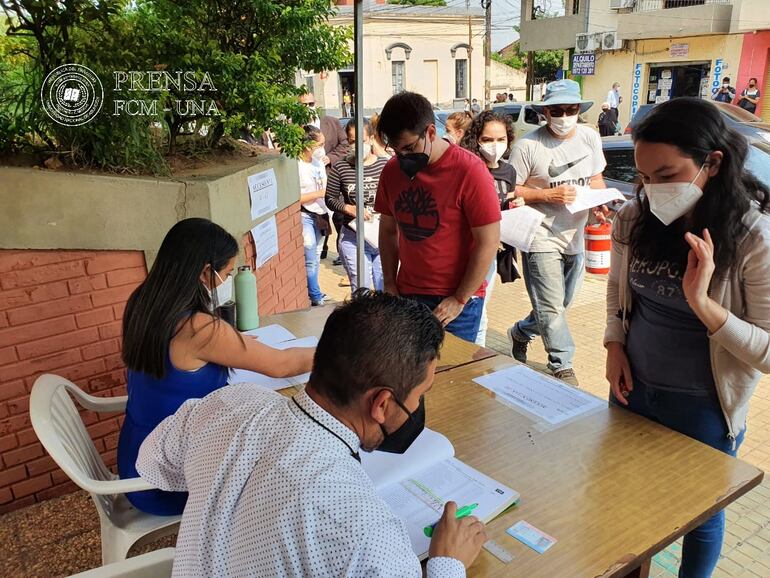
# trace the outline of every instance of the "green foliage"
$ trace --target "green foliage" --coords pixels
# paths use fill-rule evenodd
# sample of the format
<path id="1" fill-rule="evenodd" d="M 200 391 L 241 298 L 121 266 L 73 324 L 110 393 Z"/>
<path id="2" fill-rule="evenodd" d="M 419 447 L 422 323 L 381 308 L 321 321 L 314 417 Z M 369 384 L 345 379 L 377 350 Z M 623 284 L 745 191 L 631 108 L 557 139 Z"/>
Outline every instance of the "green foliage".
<path id="1" fill-rule="evenodd" d="M 401 5 L 424 6 L 446 6 L 445 0 L 388 0 L 388 4 Z"/>
<path id="2" fill-rule="evenodd" d="M 7 22 L 0 26 L 0 152 L 30 147 L 56 154 L 75 165 L 122 171 L 167 172 L 164 152 L 176 153 L 178 142 L 184 141 L 186 150 L 217 147 L 224 135 L 239 136 L 245 129 L 258 136 L 264 129 L 271 129 L 287 154 L 295 157 L 301 150 L 302 130 L 297 124 L 309 121 L 309 111 L 296 100 L 302 89 L 294 86 L 297 70 L 330 70 L 346 66 L 351 60 L 348 48 L 350 29 L 330 26 L 328 20 L 335 12 L 329 0 L 222 0 L 214 4 L 205 0 L 69 0 L 0 0 Z M 39 95 L 44 77 L 58 65 L 70 62 L 83 64 L 100 76 L 106 97 L 100 115 L 82 127 L 65 127 L 54 122 L 43 112 Z M 147 71 L 190 74 L 195 82 L 190 86 L 156 86 L 152 91 L 138 90 L 126 81 L 119 88 L 115 71 L 137 71 L 144 88 L 148 83 Z M 134 115 L 116 112 L 116 101 L 129 100 L 144 104 L 149 111 Z M 205 109 L 195 111 L 190 101 Z"/>
<path id="3" fill-rule="evenodd" d="M 534 51 L 534 78 L 539 79 L 543 78 L 549 81 L 555 79 L 556 73 L 562 66 L 563 58 L 563 50 Z M 522 70 L 526 69 L 526 53 L 520 50 L 520 46 L 518 40 L 513 44 L 512 49 L 507 57 L 503 57 L 498 53 L 494 53 L 492 57 L 496 60 L 517 69 Z"/>

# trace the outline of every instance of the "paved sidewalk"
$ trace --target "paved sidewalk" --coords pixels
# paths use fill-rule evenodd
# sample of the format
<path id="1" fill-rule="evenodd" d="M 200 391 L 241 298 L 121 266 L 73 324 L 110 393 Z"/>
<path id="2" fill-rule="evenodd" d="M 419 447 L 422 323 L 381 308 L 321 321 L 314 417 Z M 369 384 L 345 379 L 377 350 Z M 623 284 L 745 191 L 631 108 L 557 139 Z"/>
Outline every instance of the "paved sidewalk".
<path id="1" fill-rule="evenodd" d="M 727 526 L 722 555 L 714 577 L 770 578 L 770 478 L 766 477 L 764 483 L 727 509 Z M 608 386 L 604 376 L 605 353 L 602 343 L 604 329 L 606 276 L 587 275 L 576 300 L 568 315 L 570 327 L 577 347 L 574 368 L 582 388 L 602 397 L 607 396 Z M 507 332 L 509 326 L 529 313 L 530 305 L 523 280 L 509 284 L 495 284 L 488 307 L 489 325 L 486 346 L 509 356 Z M 739 453 L 740 458 L 770 472 L 770 376 L 764 376 L 752 400 L 746 436 Z M 342 300 L 350 294 L 350 287 L 339 285 L 346 282 L 344 268 L 331 266 L 334 255 L 330 253 L 328 259 L 322 261 L 320 280 L 321 289 L 333 300 Z M 651 573 L 653 577 L 676 578 L 681 552 L 681 541 L 655 557 Z M 528 355 L 530 364 L 543 371 L 547 358 L 539 338 L 530 347 Z"/>

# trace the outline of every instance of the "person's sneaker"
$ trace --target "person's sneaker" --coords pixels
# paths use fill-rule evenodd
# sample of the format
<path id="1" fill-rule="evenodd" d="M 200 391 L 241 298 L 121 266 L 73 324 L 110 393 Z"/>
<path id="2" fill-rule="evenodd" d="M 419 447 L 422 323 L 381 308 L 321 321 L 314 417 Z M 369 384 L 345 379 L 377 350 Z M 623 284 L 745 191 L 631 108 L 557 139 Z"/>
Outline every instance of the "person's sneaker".
<path id="1" fill-rule="evenodd" d="M 326 259 L 328 255 L 328 250 L 327 248 L 323 248 L 320 255 L 320 259 Z"/>
<path id="2" fill-rule="evenodd" d="M 329 297 L 325 294 L 323 294 L 319 299 L 315 299 L 315 300 L 311 299 L 311 306 L 316 307 L 325 305 L 325 300 Z"/>
<path id="3" fill-rule="evenodd" d="M 527 363 L 527 350 L 529 345 L 529 341 L 521 341 L 515 338 L 513 332 L 513 327 L 510 327 L 507 332 L 511 345 L 511 356 L 521 363 Z"/>
<path id="4" fill-rule="evenodd" d="M 574 371 L 571 367 L 566 369 L 559 370 L 553 373 L 554 377 L 565 382 L 575 387 L 580 387 Z"/>
<path id="5" fill-rule="evenodd" d="M 338 257 L 332 262 L 333 266 L 341 266 L 342 264 L 341 258 L 339 257 Z"/>

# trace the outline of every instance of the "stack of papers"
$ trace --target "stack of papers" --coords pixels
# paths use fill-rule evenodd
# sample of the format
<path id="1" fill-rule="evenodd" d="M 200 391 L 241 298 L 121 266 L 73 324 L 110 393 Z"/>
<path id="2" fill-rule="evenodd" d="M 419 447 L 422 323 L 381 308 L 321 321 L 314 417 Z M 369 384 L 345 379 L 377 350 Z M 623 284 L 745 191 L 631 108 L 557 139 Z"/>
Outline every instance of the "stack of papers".
<path id="1" fill-rule="evenodd" d="M 298 338 L 285 328 L 276 324 L 249 331 L 243 332 L 244 335 L 253 337 L 264 344 L 277 349 L 283 350 L 296 347 L 315 347 L 318 343 L 318 338 L 313 336 L 304 338 Z M 284 378 L 273 378 L 260 373 L 241 369 L 234 369 L 228 380 L 228 384 L 247 383 L 255 384 L 269 389 L 276 390 L 294 386 L 300 386 L 306 384 L 310 377 L 310 373 Z"/>

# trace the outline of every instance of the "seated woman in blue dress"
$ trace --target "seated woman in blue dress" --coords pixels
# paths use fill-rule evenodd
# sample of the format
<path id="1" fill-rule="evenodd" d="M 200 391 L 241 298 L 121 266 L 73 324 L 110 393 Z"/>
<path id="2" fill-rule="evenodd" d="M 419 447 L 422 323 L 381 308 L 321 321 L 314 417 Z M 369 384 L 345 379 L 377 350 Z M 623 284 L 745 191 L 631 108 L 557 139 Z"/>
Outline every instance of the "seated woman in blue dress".
<path id="1" fill-rule="evenodd" d="M 147 278 L 129 298 L 123 319 L 123 359 L 128 369 L 128 401 L 118 446 L 118 467 L 121 478 L 137 477 L 135 463 L 140 445 L 148 434 L 164 419 L 175 412 L 189 398 L 200 398 L 227 384 L 228 368 L 246 369 L 274 377 L 298 375 L 311 370 L 314 348 L 274 349 L 241 334 L 217 315 L 217 307 L 227 299 L 232 289 L 232 274 L 239 248 L 235 239 L 221 227 L 206 219 L 190 218 L 176 223 L 167 234 Z M 131 503 L 140 510 L 157 515 L 182 514 L 188 494 L 150 490 L 126 494 Z"/>

